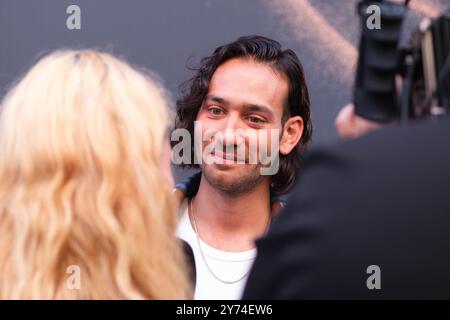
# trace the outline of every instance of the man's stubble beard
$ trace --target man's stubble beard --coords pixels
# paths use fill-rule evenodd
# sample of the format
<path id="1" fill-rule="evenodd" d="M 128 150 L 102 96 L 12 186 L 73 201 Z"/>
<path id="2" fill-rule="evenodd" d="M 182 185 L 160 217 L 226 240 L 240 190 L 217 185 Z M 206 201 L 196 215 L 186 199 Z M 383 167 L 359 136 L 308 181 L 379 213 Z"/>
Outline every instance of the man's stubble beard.
<path id="1" fill-rule="evenodd" d="M 239 175 L 230 180 L 225 181 L 215 176 L 213 170 L 217 170 L 213 168 L 214 164 L 210 165 L 203 164 L 199 167 L 201 167 L 202 174 L 205 178 L 208 183 L 217 191 L 230 197 L 234 197 L 251 192 L 253 190 L 264 181 L 266 177 L 260 174 L 260 166 L 255 166 L 250 169 L 245 171 L 244 175 Z"/>

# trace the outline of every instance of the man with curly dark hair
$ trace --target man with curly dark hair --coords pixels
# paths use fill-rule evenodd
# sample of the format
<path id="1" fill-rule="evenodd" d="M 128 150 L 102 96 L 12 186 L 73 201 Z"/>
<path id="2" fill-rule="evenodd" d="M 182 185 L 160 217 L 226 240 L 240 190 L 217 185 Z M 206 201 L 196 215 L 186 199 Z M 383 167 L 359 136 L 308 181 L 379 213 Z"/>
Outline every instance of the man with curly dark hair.
<path id="1" fill-rule="evenodd" d="M 192 139 L 188 157 L 192 161 L 180 163 L 182 167 L 200 168 L 201 172 L 193 183 L 198 190 L 190 190 L 180 207 L 180 220 L 178 235 L 190 244 L 194 252 L 196 268 L 195 299 L 240 299 L 251 265 L 256 255 L 254 241 L 265 233 L 271 221 L 271 196 L 285 194 L 293 184 L 300 167 L 301 156 L 312 134 L 309 96 L 301 63 L 295 53 L 291 49 L 284 50 L 278 42 L 262 36 L 247 36 L 217 48 L 211 56 L 203 58 L 193 77 L 186 84 L 181 97 L 177 102 L 177 114 L 175 128 L 189 133 L 192 138 L 198 130 L 201 134 L 201 145 L 195 145 Z M 268 152 L 272 157 L 275 153 L 277 163 L 276 170 L 268 175 L 262 173 L 265 166 L 261 158 L 261 149 L 274 147 L 275 152 Z M 251 142 L 257 140 L 257 161 L 252 163 Z M 243 133 L 252 132 L 257 134 L 256 140 Z M 238 154 L 241 147 L 245 150 L 241 159 Z"/>

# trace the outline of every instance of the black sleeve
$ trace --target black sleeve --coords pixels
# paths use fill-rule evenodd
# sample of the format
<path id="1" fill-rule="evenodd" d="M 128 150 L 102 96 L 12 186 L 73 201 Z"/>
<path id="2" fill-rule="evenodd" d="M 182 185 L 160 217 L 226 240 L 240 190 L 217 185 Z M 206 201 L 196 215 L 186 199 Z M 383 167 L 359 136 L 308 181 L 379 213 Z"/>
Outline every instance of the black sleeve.
<path id="1" fill-rule="evenodd" d="M 335 147 L 312 150 L 305 162 L 304 170 L 284 209 L 272 226 L 267 236 L 257 242 L 258 255 L 248 280 L 243 299 L 335 299 L 450 298 L 450 183 L 450 151 L 448 140 L 450 136 L 450 122 L 443 125 L 434 125 L 433 130 L 423 125 L 409 129 L 387 130 L 356 141 L 339 145 Z M 380 268 L 380 289 L 373 287 L 373 272 L 369 267 L 374 265 Z"/>

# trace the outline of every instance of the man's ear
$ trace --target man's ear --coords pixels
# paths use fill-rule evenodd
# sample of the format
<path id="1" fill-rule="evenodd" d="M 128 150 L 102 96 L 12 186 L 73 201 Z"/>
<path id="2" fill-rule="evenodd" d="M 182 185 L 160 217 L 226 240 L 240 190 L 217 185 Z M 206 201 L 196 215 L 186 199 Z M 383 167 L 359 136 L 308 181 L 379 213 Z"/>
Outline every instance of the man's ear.
<path id="1" fill-rule="evenodd" d="M 300 116 L 296 116 L 288 119 L 284 125 L 283 132 L 282 136 L 280 140 L 280 153 L 283 155 L 288 155 L 295 147 L 299 143 L 303 133 L 304 128 L 304 124 L 303 120 Z"/>

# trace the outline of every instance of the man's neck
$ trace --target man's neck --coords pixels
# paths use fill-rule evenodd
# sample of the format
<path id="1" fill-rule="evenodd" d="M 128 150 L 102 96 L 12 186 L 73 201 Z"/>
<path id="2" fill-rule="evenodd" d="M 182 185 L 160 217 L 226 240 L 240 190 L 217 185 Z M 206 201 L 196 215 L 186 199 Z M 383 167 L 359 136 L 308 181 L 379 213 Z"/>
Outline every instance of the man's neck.
<path id="1" fill-rule="evenodd" d="M 267 228 L 270 220 L 270 205 L 269 182 L 264 181 L 249 192 L 241 195 L 228 195 L 215 189 L 208 183 L 206 179 L 202 176 L 198 192 L 192 202 L 191 223 L 193 214 L 195 215 L 195 220 L 198 230 L 201 239 L 209 245 L 223 251 L 231 251 L 235 252 L 249 250 L 254 248 L 254 240 L 263 235 Z"/>

